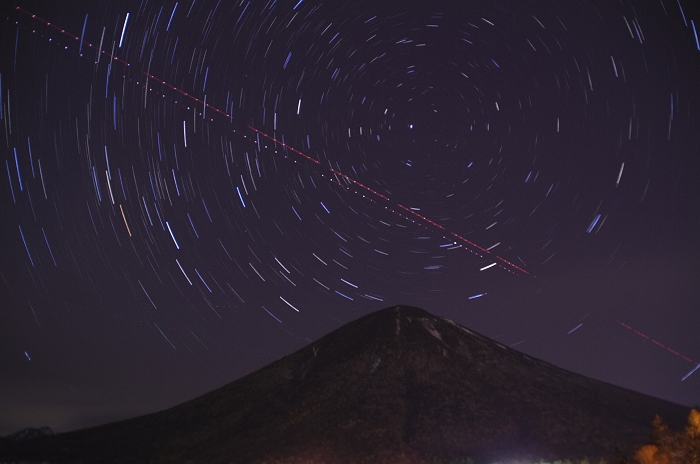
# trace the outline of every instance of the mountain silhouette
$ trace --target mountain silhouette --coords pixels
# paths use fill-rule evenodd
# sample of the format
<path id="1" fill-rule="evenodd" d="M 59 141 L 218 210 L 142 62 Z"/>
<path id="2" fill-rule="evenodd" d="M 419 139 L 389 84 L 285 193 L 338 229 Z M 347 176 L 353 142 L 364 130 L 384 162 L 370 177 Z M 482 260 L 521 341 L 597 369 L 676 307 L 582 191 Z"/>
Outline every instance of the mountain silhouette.
<path id="1" fill-rule="evenodd" d="M 672 427 L 682 425 L 690 409 L 579 375 L 524 355 L 450 321 L 414 307 L 396 306 L 357 319 L 290 355 L 236 381 L 186 403 L 158 413 L 106 425 L 22 442 L 0 443 L 0 460 L 46 460 L 50 462 L 249 463 L 466 463 L 468 457 L 478 464 L 510 459 L 613 458 L 617 449 L 627 452 L 634 446 L 648 441 L 654 414 L 660 414 Z"/>

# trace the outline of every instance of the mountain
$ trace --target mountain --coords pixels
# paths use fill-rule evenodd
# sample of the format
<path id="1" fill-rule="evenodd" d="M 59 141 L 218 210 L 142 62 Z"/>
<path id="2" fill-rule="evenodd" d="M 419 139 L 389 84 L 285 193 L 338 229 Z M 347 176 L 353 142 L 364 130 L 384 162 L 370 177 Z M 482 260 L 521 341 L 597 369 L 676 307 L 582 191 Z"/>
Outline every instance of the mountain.
<path id="1" fill-rule="evenodd" d="M 97 427 L 24 442 L 4 443 L 0 459 L 48 460 L 52 462 L 247 463 L 458 463 L 470 458 L 479 464 L 508 459 L 598 457 L 613 458 L 616 448 L 624 450 L 648 441 L 654 414 L 659 413 L 671 426 L 683 426 L 689 409 L 566 371 L 529 357 L 449 321 L 414 307 L 400 306 L 385 309 L 353 321 L 300 350 L 249 375 L 201 397 L 159 413 Z"/>
<path id="2" fill-rule="evenodd" d="M 37 428 L 27 428 L 16 432 L 12 434 L 5 437 L 8 441 L 16 441 L 33 439 L 45 436 L 50 436 L 54 435 L 53 430 L 47 426 Z"/>

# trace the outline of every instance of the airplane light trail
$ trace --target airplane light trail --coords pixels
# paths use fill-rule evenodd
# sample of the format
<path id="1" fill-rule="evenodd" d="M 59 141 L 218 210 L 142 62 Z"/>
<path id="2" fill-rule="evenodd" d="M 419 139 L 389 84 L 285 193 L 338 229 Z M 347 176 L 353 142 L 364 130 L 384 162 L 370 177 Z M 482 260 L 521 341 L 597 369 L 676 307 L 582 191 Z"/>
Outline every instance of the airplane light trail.
<path id="1" fill-rule="evenodd" d="M 700 368 L 700 364 L 684 355 L 668 347 L 654 339 L 645 334 L 634 329 L 628 325 L 623 323 L 619 321 L 615 321 L 620 325 L 625 328 L 633 332 L 637 335 L 645 339 L 649 340 L 655 345 L 661 348 L 666 350 L 666 351 L 679 357 L 686 361 L 695 365 L 694 369 L 693 369 L 683 377 L 681 381 L 685 380 L 699 368 Z"/>
<path id="2" fill-rule="evenodd" d="M 495 264 L 507 271 L 516 274 L 513 271 L 541 280 L 526 270 L 497 255 L 460 235 L 447 229 L 447 228 L 410 208 L 395 202 L 394 206 L 404 210 L 422 221 L 438 229 L 443 233 L 453 237 L 469 245 L 472 249 L 466 248 L 470 251 L 480 257 L 489 256 L 500 262 Z M 127 67 L 131 67 L 130 63 L 113 54 L 99 48 L 79 37 L 70 33 L 54 24 L 53 24 L 18 6 L 14 9 L 68 37 L 78 43 L 81 49 L 85 46 L 96 51 L 98 56 L 103 55 L 111 60 Z M 188 93 L 147 72 L 141 72 L 147 78 L 146 87 L 148 87 L 148 80 L 152 80 L 193 101 L 202 105 L 203 113 L 208 109 L 225 117 L 232 121 L 232 115 Z M 274 142 L 287 150 L 292 152 L 317 165 L 321 165 L 320 161 L 251 125 L 246 125 L 249 130 Z M 394 203 L 390 198 L 365 185 L 345 174 L 331 167 L 326 167 L 331 173 L 362 189 L 386 202 Z M 410 219 L 391 208 L 385 206 L 385 209 L 415 224 L 422 225 Z M 126 29 L 128 16 L 123 25 Z"/>

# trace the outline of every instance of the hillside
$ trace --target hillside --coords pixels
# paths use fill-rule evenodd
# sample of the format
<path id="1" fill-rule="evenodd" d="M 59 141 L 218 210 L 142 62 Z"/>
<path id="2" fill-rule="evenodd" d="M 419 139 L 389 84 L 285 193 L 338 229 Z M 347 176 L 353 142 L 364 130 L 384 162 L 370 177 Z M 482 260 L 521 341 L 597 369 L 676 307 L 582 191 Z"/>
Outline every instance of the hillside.
<path id="1" fill-rule="evenodd" d="M 479 463 L 511 458 L 613 457 L 616 447 L 623 450 L 648 441 L 651 421 L 657 412 L 674 427 L 683 425 L 689 409 L 566 371 L 511 349 L 445 319 L 417 308 L 399 306 L 382 310 L 345 325 L 304 348 L 245 377 L 191 401 L 159 413 L 94 428 L 34 440 L 28 443 L 4 443 L 0 458 L 47 459 L 53 462 L 120 462 L 293 463 L 302 462 L 373 463 L 390 462 L 423 463 L 453 462 L 468 457 Z"/>

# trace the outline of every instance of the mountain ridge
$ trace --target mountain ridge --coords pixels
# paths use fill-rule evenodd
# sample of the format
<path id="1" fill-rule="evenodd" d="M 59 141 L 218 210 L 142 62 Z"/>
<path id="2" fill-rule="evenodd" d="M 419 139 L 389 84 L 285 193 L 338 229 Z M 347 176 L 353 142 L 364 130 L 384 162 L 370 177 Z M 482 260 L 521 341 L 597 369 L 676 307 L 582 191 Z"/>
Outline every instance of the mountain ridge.
<path id="1" fill-rule="evenodd" d="M 653 415 L 658 413 L 673 426 L 681 426 L 690 409 L 570 372 L 518 352 L 448 320 L 409 306 L 395 306 L 358 318 L 301 349 L 221 388 L 164 411 L 120 422 L 36 440 L 33 453 L 15 447 L 13 456 L 44 458 L 48 456 L 59 462 L 248 462 L 252 463 L 333 462 L 451 462 L 468 457 L 478 463 L 511 458 L 552 459 L 570 457 L 612 458 L 616 448 L 624 451 L 647 440 Z"/>

